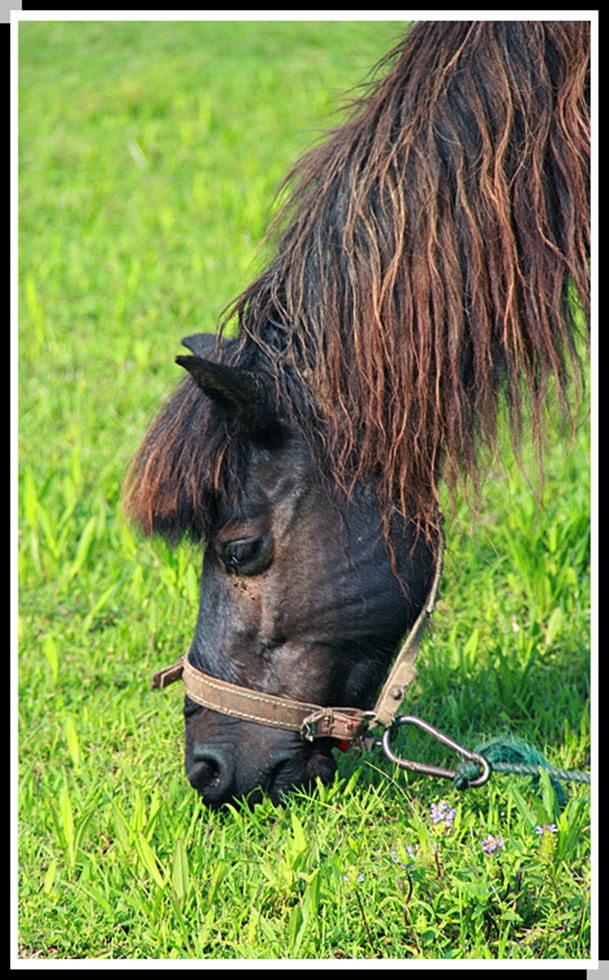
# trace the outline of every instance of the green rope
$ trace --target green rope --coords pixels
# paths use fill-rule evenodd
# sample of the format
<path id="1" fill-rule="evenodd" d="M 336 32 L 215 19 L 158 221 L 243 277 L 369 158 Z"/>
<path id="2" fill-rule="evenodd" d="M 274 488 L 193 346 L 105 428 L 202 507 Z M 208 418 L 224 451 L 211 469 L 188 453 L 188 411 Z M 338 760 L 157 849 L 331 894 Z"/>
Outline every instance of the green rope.
<path id="1" fill-rule="evenodd" d="M 475 748 L 475 752 L 485 757 L 490 764 L 493 771 L 508 774 L 514 774 L 533 777 L 533 787 L 536 792 L 539 787 L 539 776 L 542 769 L 546 770 L 556 794 L 557 800 L 561 807 L 566 804 L 567 798 L 560 781 L 590 783 L 590 774 L 552 767 L 541 753 L 524 741 L 509 737 L 495 737 L 484 742 Z M 456 788 L 463 790 L 467 788 L 470 782 L 480 774 L 480 767 L 474 762 L 465 762 L 458 766 L 454 780 Z"/>
<path id="2" fill-rule="evenodd" d="M 567 782 L 577 782 L 590 784 L 591 779 L 589 774 L 572 770 L 565 770 L 550 766 L 546 764 L 541 767 L 533 764 L 527 765 L 522 764 L 517 765 L 499 762 L 493 762 L 492 767 L 493 771 L 505 773 L 509 774 L 530 775 L 534 776 L 539 775 L 540 768 L 544 768 L 552 780 L 555 779 Z"/>

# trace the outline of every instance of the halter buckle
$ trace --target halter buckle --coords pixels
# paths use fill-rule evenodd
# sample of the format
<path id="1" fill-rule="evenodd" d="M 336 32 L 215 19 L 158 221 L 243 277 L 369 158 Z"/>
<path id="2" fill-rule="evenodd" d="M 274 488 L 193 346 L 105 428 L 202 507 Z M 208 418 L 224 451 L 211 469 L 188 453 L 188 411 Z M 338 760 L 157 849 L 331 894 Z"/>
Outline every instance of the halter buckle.
<path id="1" fill-rule="evenodd" d="M 330 737 L 352 741 L 360 736 L 373 712 L 356 709 L 323 707 L 309 715 L 303 720 L 300 730 L 302 740 L 312 741 L 316 738 L 323 737 Z"/>

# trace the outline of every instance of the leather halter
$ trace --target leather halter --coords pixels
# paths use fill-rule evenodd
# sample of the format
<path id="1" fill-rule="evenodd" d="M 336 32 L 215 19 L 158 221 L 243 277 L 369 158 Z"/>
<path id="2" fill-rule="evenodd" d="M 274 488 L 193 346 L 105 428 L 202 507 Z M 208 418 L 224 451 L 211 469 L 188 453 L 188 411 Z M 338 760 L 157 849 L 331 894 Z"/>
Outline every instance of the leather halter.
<path id="1" fill-rule="evenodd" d="M 441 534 L 432 585 L 422 610 L 402 645 L 373 710 L 366 710 L 350 707 L 327 707 L 259 692 L 212 677 L 192 665 L 186 655 L 171 666 L 154 673 L 152 677 L 152 689 L 162 689 L 182 678 L 187 696 L 197 704 L 222 714 L 263 725 L 299 732 L 303 739 L 310 740 L 320 737 L 331 737 L 349 741 L 357 740 L 368 727 L 379 725 L 386 727 L 391 725 L 417 672 L 414 665 L 427 624 L 434 607 L 442 568 L 444 545 Z"/>

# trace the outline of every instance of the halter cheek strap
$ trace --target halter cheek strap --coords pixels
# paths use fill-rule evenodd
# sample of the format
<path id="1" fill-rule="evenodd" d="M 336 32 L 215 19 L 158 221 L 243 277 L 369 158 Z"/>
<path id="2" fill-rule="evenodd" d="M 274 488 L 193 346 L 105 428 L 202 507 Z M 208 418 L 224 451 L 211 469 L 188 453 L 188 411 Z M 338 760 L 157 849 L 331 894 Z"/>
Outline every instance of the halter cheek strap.
<path id="1" fill-rule="evenodd" d="M 320 737 L 331 737 L 351 742 L 361 736 L 367 728 L 379 725 L 386 727 L 392 724 L 410 685 L 416 674 L 415 662 L 427 625 L 435 604 L 442 569 L 444 544 L 440 537 L 433 582 L 425 604 L 402 646 L 372 711 L 349 707 L 328 707 L 281 697 L 256 691 L 218 679 L 201 671 L 189 662 L 187 655 L 171 666 L 154 673 L 152 677 L 152 689 L 162 689 L 181 678 L 188 697 L 199 705 L 228 716 L 280 729 L 298 731 L 303 739 L 310 740 Z"/>

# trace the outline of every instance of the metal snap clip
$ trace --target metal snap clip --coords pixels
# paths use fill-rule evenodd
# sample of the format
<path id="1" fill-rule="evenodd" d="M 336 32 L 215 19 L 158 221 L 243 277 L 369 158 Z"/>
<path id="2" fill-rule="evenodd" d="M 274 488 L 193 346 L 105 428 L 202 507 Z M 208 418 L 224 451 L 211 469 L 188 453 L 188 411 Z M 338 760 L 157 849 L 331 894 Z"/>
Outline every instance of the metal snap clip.
<path id="1" fill-rule="evenodd" d="M 410 724 L 420 729 L 467 760 L 473 762 L 479 766 L 481 770 L 480 775 L 473 779 L 468 780 L 468 786 L 473 787 L 481 786 L 488 781 L 492 770 L 489 761 L 478 753 L 472 752 L 427 722 L 417 717 L 408 715 L 402 715 L 395 719 L 392 725 L 386 728 L 381 739 L 382 748 L 386 757 L 401 768 L 420 773 L 441 778 L 453 779 L 457 776 L 457 771 L 413 761 L 402 758 L 395 753 L 391 745 L 391 740 L 400 725 Z"/>

